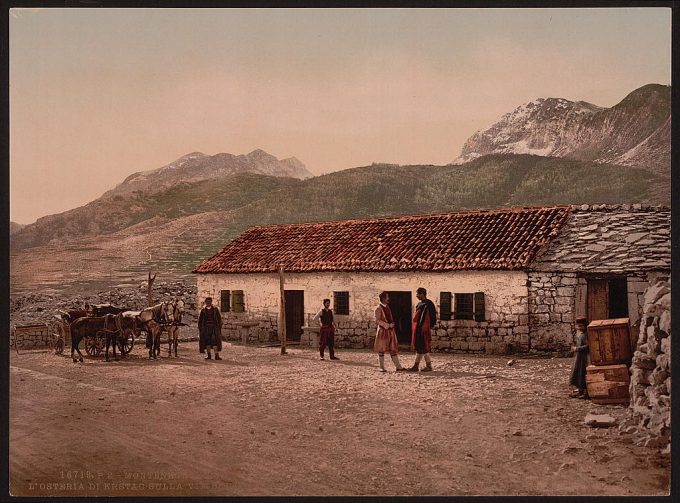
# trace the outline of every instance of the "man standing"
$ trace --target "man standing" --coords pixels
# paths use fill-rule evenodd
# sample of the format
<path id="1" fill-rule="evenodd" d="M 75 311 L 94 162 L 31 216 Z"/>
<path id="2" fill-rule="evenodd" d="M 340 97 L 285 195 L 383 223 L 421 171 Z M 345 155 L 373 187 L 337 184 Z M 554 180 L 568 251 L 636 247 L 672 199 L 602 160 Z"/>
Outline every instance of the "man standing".
<path id="1" fill-rule="evenodd" d="M 417 289 L 416 296 L 420 301 L 416 306 L 416 311 L 413 319 L 412 342 L 411 346 L 416 352 L 416 359 L 414 365 L 407 370 L 412 371 L 418 371 L 421 359 L 424 355 L 426 365 L 422 371 L 432 371 L 430 355 L 431 339 L 431 328 L 436 322 L 436 310 L 433 302 L 426 297 L 427 293 L 425 288 L 421 287 Z"/>
<path id="2" fill-rule="evenodd" d="M 202 353 L 207 350 L 206 360 L 211 359 L 211 349 L 215 350 L 215 360 L 222 360 L 218 353 L 222 350 L 221 332 L 222 320 L 218 309 L 212 306 L 212 298 L 208 296 L 205 300 L 205 307 L 201 309 L 198 322 L 199 334 L 199 351 Z"/>
<path id="3" fill-rule="evenodd" d="M 375 317 L 377 325 L 377 331 L 373 350 L 379 354 L 379 363 L 381 372 L 386 372 L 384 364 L 384 354 L 389 351 L 397 372 L 407 370 L 401 366 L 398 356 L 398 343 L 395 328 L 394 319 L 389 304 L 389 296 L 387 292 L 382 292 L 379 296 L 380 303 L 375 312 Z"/>
<path id="4" fill-rule="evenodd" d="M 334 319 L 333 312 L 330 308 L 330 299 L 323 299 L 323 308 L 314 316 L 313 321 L 319 320 L 320 325 L 319 340 L 320 359 L 324 361 L 324 353 L 326 345 L 328 346 L 330 358 L 332 360 L 338 360 L 334 352 L 334 335 L 336 327 L 334 323 Z"/>

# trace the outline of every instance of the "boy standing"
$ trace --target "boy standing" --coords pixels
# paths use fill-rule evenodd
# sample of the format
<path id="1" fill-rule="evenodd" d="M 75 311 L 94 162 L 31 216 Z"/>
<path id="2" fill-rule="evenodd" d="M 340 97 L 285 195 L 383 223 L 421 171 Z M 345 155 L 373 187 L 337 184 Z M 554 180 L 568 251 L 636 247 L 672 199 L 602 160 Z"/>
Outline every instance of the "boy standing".
<path id="1" fill-rule="evenodd" d="M 589 357 L 588 344 L 586 332 L 587 322 L 586 318 L 578 318 L 576 321 L 576 345 L 571 348 L 575 352 L 570 378 L 570 384 L 578 388 L 569 395 L 574 398 L 588 399 L 586 383 L 586 368 L 589 363 Z"/>
<path id="2" fill-rule="evenodd" d="M 332 360 L 340 360 L 335 356 L 334 349 L 334 335 L 336 327 L 334 323 L 334 319 L 333 312 L 330 308 L 330 299 L 323 299 L 323 308 L 314 316 L 313 321 L 319 320 L 320 325 L 319 342 L 320 360 L 324 360 L 324 355 L 325 347 L 328 346 L 330 358 Z"/>

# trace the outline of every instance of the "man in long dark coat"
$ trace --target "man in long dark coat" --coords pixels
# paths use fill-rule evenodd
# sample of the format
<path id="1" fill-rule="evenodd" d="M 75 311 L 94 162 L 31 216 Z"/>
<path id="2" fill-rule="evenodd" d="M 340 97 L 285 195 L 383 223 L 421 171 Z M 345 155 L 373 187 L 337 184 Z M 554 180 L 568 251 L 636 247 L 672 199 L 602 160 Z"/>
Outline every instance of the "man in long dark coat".
<path id="1" fill-rule="evenodd" d="M 221 360 L 219 353 L 222 349 L 221 331 L 222 323 L 221 316 L 218 309 L 212 306 L 212 298 L 208 296 L 205 300 L 205 307 L 201 309 L 198 322 L 199 334 L 199 351 L 202 353 L 207 351 L 206 359 L 211 359 L 211 350 L 214 349 L 215 353 L 215 360 Z"/>
<path id="2" fill-rule="evenodd" d="M 572 348 L 575 354 L 570 377 L 570 384 L 577 388 L 570 396 L 574 398 L 588 399 L 586 383 L 586 369 L 589 363 L 589 351 L 586 332 L 587 320 L 583 318 L 576 319 L 576 345 Z"/>
<path id="3" fill-rule="evenodd" d="M 421 287 L 417 289 L 416 296 L 420 302 L 416 306 L 416 311 L 413 319 L 412 336 L 412 347 L 416 352 L 416 359 L 413 366 L 408 369 L 410 371 L 418 371 L 421 359 L 424 355 L 426 365 L 422 371 L 432 371 L 432 366 L 430 357 L 431 345 L 431 328 L 436 324 L 436 310 L 433 302 L 426 297 L 427 294 L 426 289 Z"/>

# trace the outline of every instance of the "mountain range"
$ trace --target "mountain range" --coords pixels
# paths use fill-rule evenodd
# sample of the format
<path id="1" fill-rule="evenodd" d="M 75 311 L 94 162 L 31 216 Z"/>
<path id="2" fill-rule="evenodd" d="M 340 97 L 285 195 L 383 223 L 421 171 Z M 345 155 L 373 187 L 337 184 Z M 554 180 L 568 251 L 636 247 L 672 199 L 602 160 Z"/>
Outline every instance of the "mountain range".
<path id="1" fill-rule="evenodd" d="M 670 117 L 667 86 L 650 85 L 635 91 L 610 110 L 586 103 L 551 98 L 535 100 L 506 115 L 488 129 L 474 134 L 466 143 L 457 161 L 447 166 L 375 164 L 314 177 L 295 157 L 281 160 L 259 149 L 244 155 L 190 153 L 161 168 L 135 173 L 99 198 L 79 208 L 41 218 L 11 234 L 11 285 L 65 285 L 70 281 L 97 280 L 108 270 L 133 275 L 150 268 L 182 275 L 250 225 L 357 218 L 528 205 L 616 203 L 670 204 Z"/>
<path id="2" fill-rule="evenodd" d="M 610 108 L 605 108 L 581 101 L 571 101 L 561 98 L 540 98 L 520 106 L 487 128 L 476 132 L 464 143 L 461 153 L 454 163 L 461 164 L 484 155 L 499 153 L 531 154 L 640 167 L 647 169 L 663 176 L 668 176 L 670 171 L 670 144 L 671 86 L 649 84 L 633 91 L 619 103 Z"/>

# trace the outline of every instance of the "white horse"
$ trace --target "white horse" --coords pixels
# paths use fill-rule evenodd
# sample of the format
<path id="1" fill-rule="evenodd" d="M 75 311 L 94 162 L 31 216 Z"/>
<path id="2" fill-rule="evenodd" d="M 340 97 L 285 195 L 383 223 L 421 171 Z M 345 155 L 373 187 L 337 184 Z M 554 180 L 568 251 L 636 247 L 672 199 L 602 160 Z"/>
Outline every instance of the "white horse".
<path id="1" fill-rule="evenodd" d="M 138 318 L 147 333 L 146 345 L 149 350 L 149 359 L 156 359 L 160 353 L 160 338 L 164 324 L 173 321 L 173 311 L 171 307 L 169 310 L 170 302 L 162 302 L 158 304 L 144 309 L 139 313 Z"/>
<path id="2" fill-rule="evenodd" d="M 171 356 L 174 348 L 174 356 L 177 357 L 179 329 L 183 317 L 185 304 L 183 300 L 177 299 L 176 301 L 168 306 L 172 311 L 171 317 L 172 325 L 167 326 L 168 340 L 168 355 Z"/>

